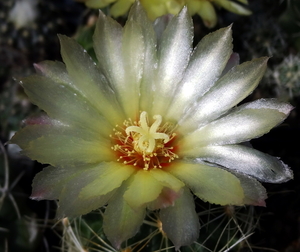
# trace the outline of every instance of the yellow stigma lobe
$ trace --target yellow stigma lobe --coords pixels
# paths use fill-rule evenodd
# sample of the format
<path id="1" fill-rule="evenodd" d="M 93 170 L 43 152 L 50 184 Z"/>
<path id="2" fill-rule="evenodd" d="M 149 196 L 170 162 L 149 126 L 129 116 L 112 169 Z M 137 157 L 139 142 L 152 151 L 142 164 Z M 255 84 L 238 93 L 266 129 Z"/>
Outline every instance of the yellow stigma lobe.
<path id="1" fill-rule="evenodd" d="M 135 141 L 135 149 L 137 152 L 141 152 L 145 154 L 149 154 L 153 152 L 155 150 L 156 146 L 156 140 L 161 139 L 162 139 L 164 143 L 167 143 L 170 139 L 170 138 L 167 134 L 158 132 L 157 131 L 162 121 L 162 117 L 160 115 L 156 115 L 152 118 L 156 120 L 155 121 L 150 128 L 148 125 L 148 121 L 147 114 L 146 112 L 142 112 L 140 118 L 140 126 L 131 126 L 127 127 L 125 131 L 128 136 L 129 136 L 131 132 L 134 137 Z"/>

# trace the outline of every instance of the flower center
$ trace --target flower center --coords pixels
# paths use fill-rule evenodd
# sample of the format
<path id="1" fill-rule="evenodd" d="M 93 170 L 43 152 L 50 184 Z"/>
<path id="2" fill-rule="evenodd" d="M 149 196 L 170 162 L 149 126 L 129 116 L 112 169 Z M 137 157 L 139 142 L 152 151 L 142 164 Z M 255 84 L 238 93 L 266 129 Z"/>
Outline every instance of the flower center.
<path id="1" fill-rule="evenodd" d="M 140 115 L 140 120 L 132 122 L 131 119 L 124 121 L 123 126 L 116 126 L 114 136 L 110 135 L 117 143 L 111 148 L 117 152 L 118 158 L 117 160 L 129 165 L 137 166 L 146 170 L 154 168 L 161 168 L 165 165 L 170 163 L 173 160 L 178 157 L 174 152 L 174 146 L 172 146 L 176 134 L 173 132 L 174 126 L 168 123 L 161 125 L 162 121 L 162 115 L 157 115 L 153 116 L 154 121 L 150 127 L 147 112 L 143 111 Z"/>

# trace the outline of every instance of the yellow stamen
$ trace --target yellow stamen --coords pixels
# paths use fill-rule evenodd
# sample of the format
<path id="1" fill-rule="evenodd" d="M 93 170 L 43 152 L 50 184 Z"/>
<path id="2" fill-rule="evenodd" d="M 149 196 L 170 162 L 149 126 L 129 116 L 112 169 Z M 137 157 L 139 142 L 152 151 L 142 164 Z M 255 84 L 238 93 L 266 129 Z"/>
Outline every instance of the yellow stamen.
<path id="1" fill-rule="evenodd" d="M 157 115 L 153 116 L 154 122 L 150 126 L 148 119 L 147 112 L 143 111 L 140 116 L 140 120 L 137 122 L 132 122 L 130 118 L 127 122 L 127 119 L 123 124 L 125 128 L 116 125 L 117 128 L 121 128 L 121 130 L 114 129 L 116 138 L 115 139 L 117 143 L 112 147 L 113 150 L 119 153 L 118 161 L 122 161 L 124 164 L 131 165 L 143 168 L 145 170 L 152 168 L 162 168 L 162 164 L 170 163 L 173 160 L 178 157 L 173 151 L 173 146 L 169 142 L 175 138 L 176 134 L 172 132 L 174 128 L 171 124 L 167 123 L 161 126 L 162 120 L 162 115 Z"/>

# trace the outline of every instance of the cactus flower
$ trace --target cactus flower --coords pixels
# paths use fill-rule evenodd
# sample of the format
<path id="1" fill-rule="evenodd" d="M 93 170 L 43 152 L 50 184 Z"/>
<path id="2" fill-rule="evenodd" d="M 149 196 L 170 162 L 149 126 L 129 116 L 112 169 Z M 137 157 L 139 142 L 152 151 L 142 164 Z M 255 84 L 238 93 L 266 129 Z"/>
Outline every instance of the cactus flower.
<path id="1" fill-rule="evenodd" d="M 46 113 L 25 120 L 26 126 L 16 133 L 11 142 L 19 145 L 25 155 L 49 166 L 36 175 L 33 182 L 32 200 L 58 200 L 57 218 L 80 216 L 105 205 L 103 229 L 110 242 L 117 248 L 121 247 L 122 242 L 136 234 L 148 210 L 159 210 L 163 230 L 174 244 L 177 250 L 181 246 L 190 244 L 198 238 L 199 226 L 193 195 L 211 203 L 223 205 L 253 205 L 264 206 L 267 194 L 260 182 L 281 183 L 293 178 L 291 170 L 279 159 L 260 152 L 242 143 L 264 134 L 284 120 L 292 109 L 291 105 L 272 99 L 262 99 L 237 105 L 256 88 L 266 69 L 268 58 L 260 58 L 237 65 L 237 58 L 232 55 L 232 42 L 231 27 L 224 28 L 205 36 L 195 49 L 192 48 L 193 26 L 186 7 L 177 15 L 173 17 L 163 31 L 160 26 L 165 27 L 165 20 L 159 19 L 153 25 L 138 2 L 132 6 L 126 26 L 122 27 L 115 21 L 101 12 L 94 35 L 94 48 L 99 63 L 94 62 L 84 49 L 71 38 L 60 35 L 62 62 L 45 61 L 35 65 L 38 74 L 21 79 L 21 83 L 30 100 Z"/>
<path id="2" fill-rule="evenodd" d="M 198 14 L 202 19 L 204 23 L 207 27 L 211 28 L 215 26 L 217 22 L 217 17 L 214 6 L 221 7 L 231 12 L 241 15 L 250 15 L 251 11 L 246 8 L 242 5 L 233 1 L 229 0 L 139 0 L 146 11 L 150 19 L 153 20 L 158 17 L 167 14 L 178 14 L 185 4 L 187 6 L 189 14 L 192 15 Z M 109 13 L 114 17 L 118 17 L 127 13 L 131 5 L 136 1 L 132 0 L 84 0 L 87 6 L 93 8 L 102 8 L 109 5 L 113 3 Z M 248 2 L 249 1 L 245 0 L 239 0 L 237 1 L 247 6 Z"/>

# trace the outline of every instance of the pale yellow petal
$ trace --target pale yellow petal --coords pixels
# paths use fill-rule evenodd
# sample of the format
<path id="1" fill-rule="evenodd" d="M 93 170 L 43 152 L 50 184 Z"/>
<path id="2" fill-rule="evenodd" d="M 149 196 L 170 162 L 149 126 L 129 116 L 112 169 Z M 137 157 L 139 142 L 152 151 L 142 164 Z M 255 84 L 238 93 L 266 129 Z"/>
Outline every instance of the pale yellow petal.
<path id="1" fill-rule="evenodd" d="M 262 206 L 266 206 L 265 199 L 267 199 L 267 193 L 265 188 L 255 179 L 249 176 L 237 173 L 234 173 L 239 180 L 244 191 L 245 196 L 244 201 L 245 204 L 249 205 Z"/>
<path id="2" fill-rule="evenodd" d="M 129 205 L 130 206 L 135 209 L 140 207 L 145 206 L 145 204 L 150 202 L 154 200 L 158 197 L 161 192 L 163 188 L 163 185 L 151 175 L 150 175 L 148 171 L 143 170 L 139 170 L 134 176 L 132 181 L 128 189 L 124 194 L 124 198 Z"/>
<path id="3" fill-rule="evenodd" d="M 275 99 L 260 99 L 255 101 L 242 105 L 234 109 L 229 114 L 218 119 L 183 138 L 183 140 L 179 143 L 181 148 L 186 150 L 189 149 L 193 149 L 195 146 L 218 145 L 232 144 L 244 142 L 260 136 L 268 132 L 284 120 L 293 108 L 290 104 L 280 102 Z"/>
<path id="4" fill-rule="evenodd" d="M 154 76 L 155 82 L 153 89 L 156 90 L 152 106 L 153 115 L 158 114 L 165 114 L 173 99 L 178 84 L 182 78 L 189 61 L 192 49 L 193 27 L 192 21 L 187 12 L 186 6 L 178 15 L 171 19 L 171 20 L 162 34 L 161 40 L 158 45 L 158 71 L 156 76 Z"/>
<path id="5" fill-rule="evenodd" d="M 232 34 L 231 27 L 227 27 L 211 33 L 204 37 L 199 43 L 193 52 L 190 59 L 189 64 L 186 69 L 183 78 L 174 95 L 173 101 L 169 109 L 167 116 L 174 120 L 179 121 L 183 120 L 191 114 L 191 109 L 202 96 L 213 87 L 215 83 L 218 79 L 227 63 L 229 58 L 232 53 Z"/>
<path id="6" fill-rule="evenodd" d="M 22 83 L 25 93 L 29 96 L 30 101 L 46 112 L 48 116 L 61 121 L 65 124 L 87 129 L 108 136 L 110 133 L 111 126 L 106 119 L 84 95 L 77 89 L 75 89 L 72 83 L 56 82 L 51 78 L 40 75 L 32 75 L 22 79 Z"/>
<path id="7" fill-rule="evenodd" d="M 257 86 L 264 74 L 267 67 L 267 57 L 261 58 L 246 62 L 233 68 L 225 75 L 215 83 L 212 88 L 195 102 L 194 105 L 189 108 L 189 115 L 187 115 L 185 120 L 180 123 L 183 129 L 190 131 L 194 130 L 196 126 L 204 125 L 214 120 L 231 109 L 231 108 L 235 106 L 250 94 Z"/>
<path id="8" fill-rule="evenodd" d="M 126 22 L 123 30 L 122 47 L 122 55 L 124 63 L 124 80 L 119 83 L 115 83 L 116 88 L 119 94 L 118 100 L 119 100 L 125 112 L 127 117 L 131 118 L 135 118 L 139 112 L 139 105 L 140 85 L 142 80 L 144 67 L 145 49 L 145 43 L 143 34 L 140 26 L 135 20 L 131 19 Z"/>
<path id="9" fill-rule="evenodd" d="M 123 194 L 129 185 L 128 181 L 125 181 L 122 185 L 117 191 L 113 197 L 109 202 L 104 214 L 103 222 L 103 226 L 104 232 L 111 243 L 115 248 L 119 249 L 122 242 L 130 238 L 135 235 L 138 231 L 144 219 L 145 215 L 145 208 L 132 209 L 123 198 Z"/>
<path id="10" fill-rule="evenodd" d="M 104 161 L 111 161 L 116 159 L 111 148 L 111 144 L 109 140 L 102 137 L 98 134 L 87 129 L 83 129 L 74 127 L 59 125 L 30 125 L 17 132 L 11 140 L 11 142 L 19 145 L 22 149 L 23 154 L 42 163 L 63 167 L 73 167 L 77 165 L 88 164 L 95 164 Z"/>
<path id="11" fill-rule="evenodd" d="M 81 191 L 79 196 L 85 198 L 92 197 L 98 195 L 104 195 L 109 192 L 116 188 L 117 188 L 121 185 L 123 181 L 129 178 L 131 174 L 135 173 L 135 168 L 131 166 L 122 164 L 120 163 L 111 162 L 102 167 L 103 171 L 101 175 L 96 178 L 86 186 Z"/>
<path id="12" fill-rule="evenodd" d="M 139 101 L 140 111 L 150 111 L 152 102 L 155 95 L 153 91 L 153 86 L 156 81 L 152 77 L 156 75 L 157 67 L 156 69 L 157 61 L 157 40 L 155 32 L 153 26 L 152 22 L 146 16 L 144 8 L 142 8 L 141 4 L 137 1 L 133 6 L 129 13 L 128 20 L 134 19 L 140 26 L 141 31 L 143 36 L 144 52 L 144 62 L 139 62 L 143 67 L 142 71 L 143 75 L 141 79 L 140 86 Z"/>
<path id="13" fill-rule="evenodd" d="M 153 169 L 149 171 L 149 172 L 154 178 L 160 182 L 165 186 L 170 188 L 176 192 L 178 192 L 184 185 L 184 183 L 183 182 L 179 180 L 171 174 L 161 169 Z"/>
<path id="14" fill-rule="evenodd" d="M 87 53 L 75 40 L 62 35 L 59 35 L 61 46 L 61 53 L 63 60 L 66 65 L 66 68 L 74 86 L 77 90 L 86 100 L 85 102 L 89 102 L 90 109 L 94 108 L 110 122 L 113 126 L 124 116 L 120 107 L 115 98 L 115 94 L 104 75 L 104 73 L 100 71 L 96 64 Z"/>
<path id="15" fill-rule="evenodd" d="M 172 174 L 182 181 L 201 199 L 208 202 L 216 204 L 225 205 L 231 204 L 236 205 L 244 205 L 244 197 L 245 197 L 243 189 L 238 178 L 230 173 L 220 168 L 194 163 L 195 164 L 181 162 L 183 163 L 177 163 L 173 165 L 167 170 Z"/>
<path id="16" fill-rule="evenodd" d="M 41 200 L 45 199 L 52 200 L 59 200 L 57 214 L 57 218 L 70 217 L 74 217 L 89 213 L 89 212 L 105 205 L 109 199 L 113 195 L 113 191 L 110 192 L 104 195 L 95 195 L 91 197 L 81 197 L 80 192 L 82 188 L 93 181 L 98 177 L 101 176 L 107 164 L 104 162 L 96 165 L 84 165 L 73 167 L 48 167 L 36 175 L 34 179 L 32 187 L 33 187 L 31 198 L 37 200 Z"/>
<path id="17" fill-rule="evenodd" d="M 189 245 L 197 239 L 199 235 L 199 231 L 200 227 L 199 223 L 199 219 L 195 209 L 195 205 L 193 196 L 190 192 L 188 188 L 185 187 L 182 196 L 176 200 L 174 206 L 171 206 L 164 209 L 161 209 L 159 214 L 162 222 L 162 228 L 164 232 L 166 232 L 167 236 L 173 243 L 178 251 L 181 246 Z"/>

